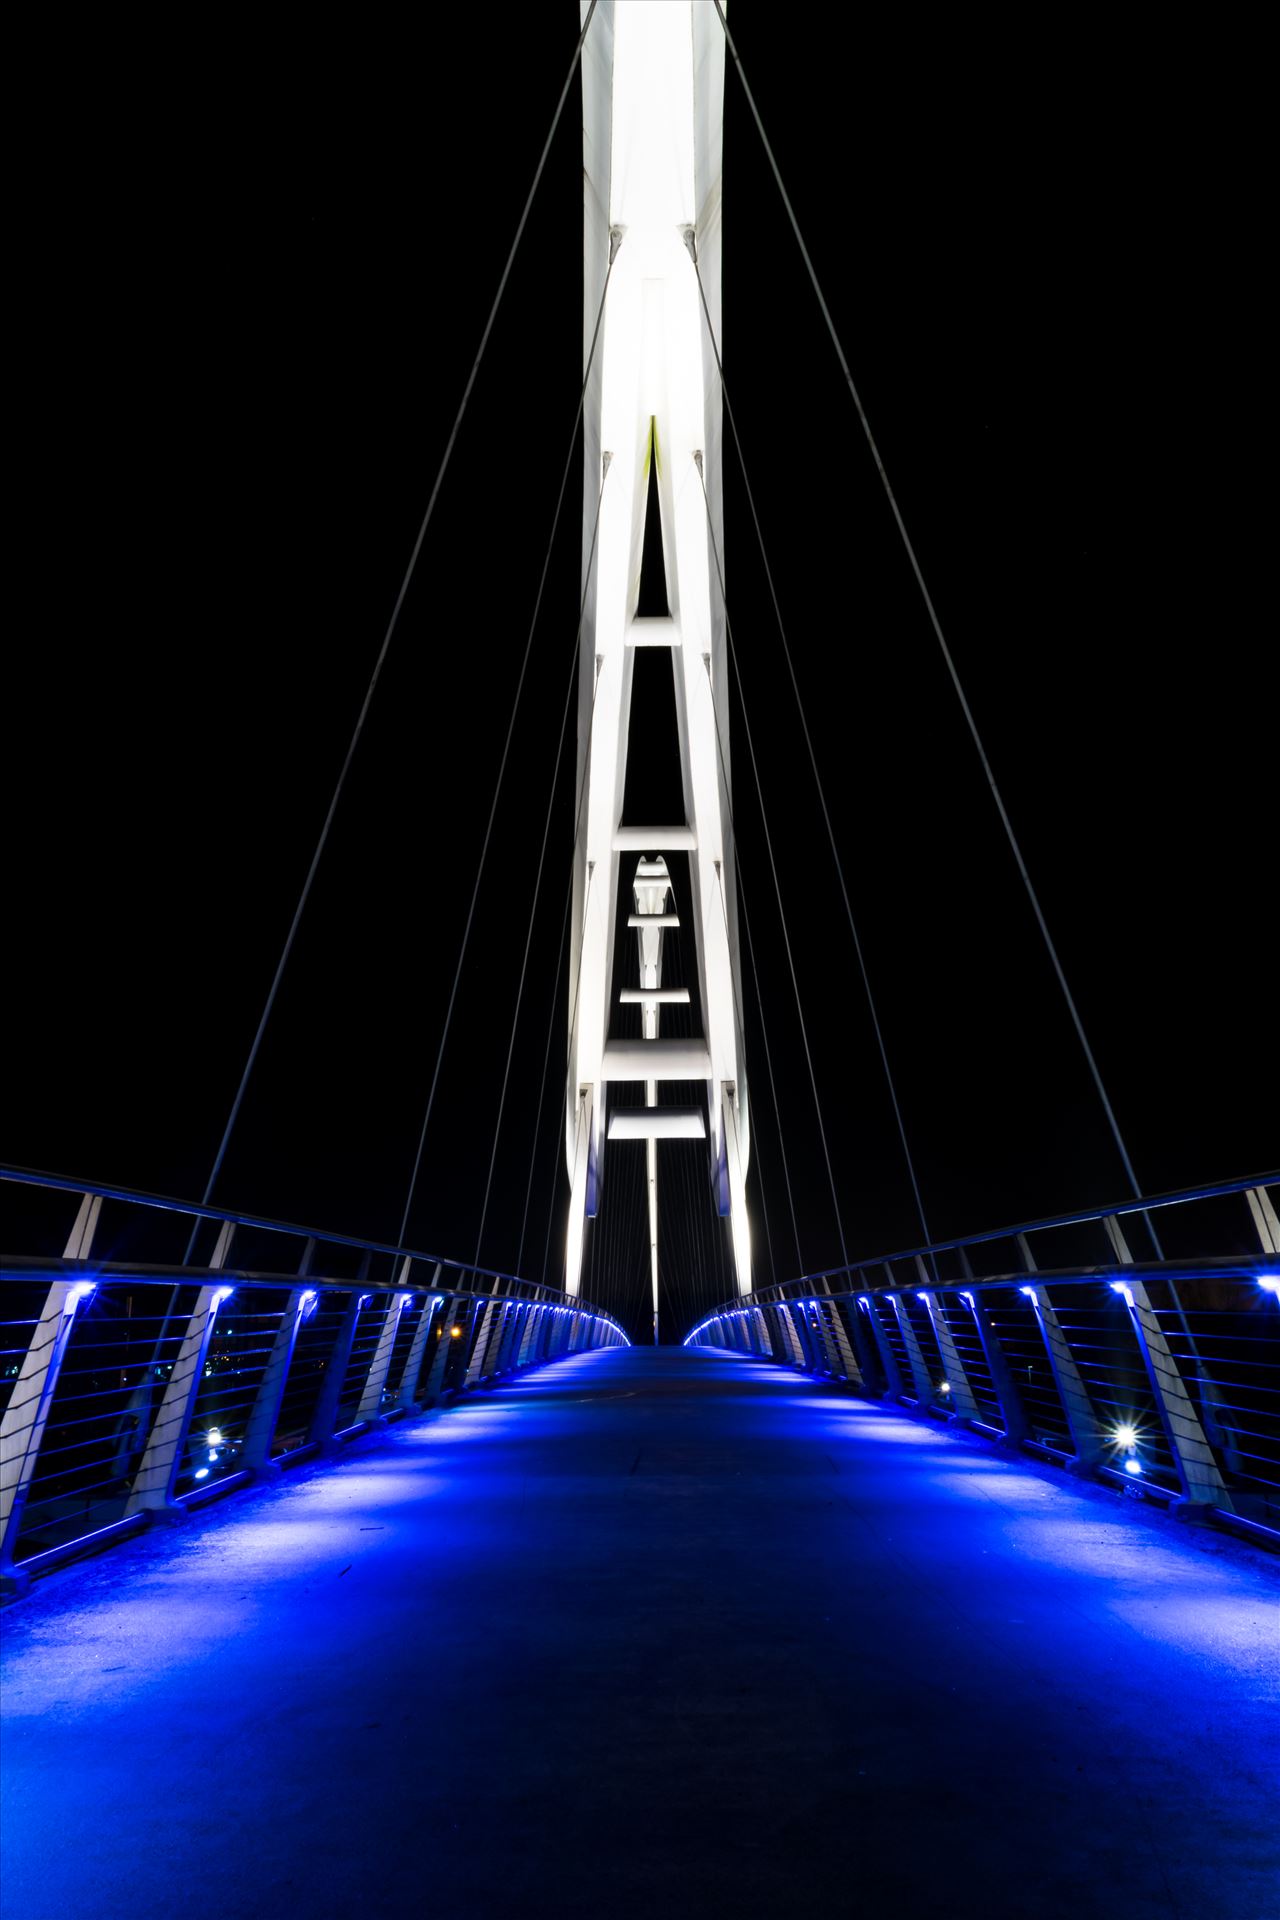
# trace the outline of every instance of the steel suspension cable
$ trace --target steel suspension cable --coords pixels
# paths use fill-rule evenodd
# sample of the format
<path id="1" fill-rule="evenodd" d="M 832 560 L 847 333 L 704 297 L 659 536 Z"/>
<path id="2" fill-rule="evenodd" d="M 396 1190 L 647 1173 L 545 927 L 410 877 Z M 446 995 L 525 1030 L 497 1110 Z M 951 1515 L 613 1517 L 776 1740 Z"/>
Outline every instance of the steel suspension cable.
<path id="1" fill-rule="evenodd" d="M 579 663 L 578 651 L 599 525 L 606 471 L 599 490 L 586 571 L 588 586 L 584 586 L 574 639 L 564 704 L 534 886 L 533 907 L 528 920 L 514 1017 L 509 1038 L 500 1098 L 478 1232 L 474 1265 L 479 1266 L 481 1248 L 521 1009 L 556 790 L 558 784 L 569 715 Z M 577 430 L 603 316 L 612 262 L 606 277 L 569 450 L 557 500 L 556 509 L 531 624 L 529 640 L 530 646 L 541 606 L 548 569 L 577 438 Z"/>
<path id="2" fill-rule="evenodd" d="M 567 913 L 562 918 L 562 927 L 557 965 L 553 986 L 551 1012 L 548 1025 L 538 1105 L 536 1115 L 516 1265 L 517 1276 L 521 1273 L 528 1218 L 549 1073 L 549 1068 L 556 1023 L 556 1012 L 567 944 L 569 917 Z"/>
<path id="3" fill-rule="evenodd" d="M 707 331 L 720 379 L 722 394 L 731 429 L 780 639 L 836 872 L 906 1167 L 908 1172 L 923 1240 L 927 1245 L 932 1240 L 919 1181 L 862 944 L 852 906 L 792 656 L 746 464 L 742 442 L 725 379 L 723 362 L 694 248 L 693 261 Z"/>
<path id="4" fill-rule="evenodd" d="M 202 1205 L 208 1205 L 220 1172 L 324 850 L 413 577 L 469 400 L 481 365 L 572 82 L 576 74 L 598 0 L 591 0 L 505 263 L 473 363 L 398 592 L 279 959 L 202 1198 Z M 193 1225 L 185 1263 L 190 1263 L 197 1230 Z"/>
<path id="5" fill-rule="evenodd" d="M 730 53 L 856 411 L 927 614 L 1003 826 L 1016 865 L 1106 1117 L 1110 1131 L 1135 1198 L 1142 1192 L 1122 1133 L 1013 826 L 921 568 L 791 202 L 719 0 L 714 1 Z M 1154 1223 L 1147 1217 L 1147 1226 L 1159 1257 L 1164 1257 Z"/>
<path id="6" fill-rule="evenodd" d="M 706 488 L 702 458 L 695 454 L 695 463 L 703 493 L 709 534 L 724 611 L 727 646 L 730 661 L 737 679 L 746 737 L 787 958 L 836 1220 L 843 1265 L 849 1264 L 842 1218 L 800 994 L 790 939 L 759 772 L 727 605 L 722 563 Z M 728 797 L 728 773 L 718 716 L 715 721 L 722 776 Z M 712 690 L 712 710 L 715 715 L 714 689 Z"/>
<path id="7" fill-rule="evenodd" d="M 759 979 L 739 863 L 738 878 L 738 903 L 755 990 L 768 1077 L 796 1251 L 797 1274 L 805 1271 L 799 1236 L 799 1231 L 783 1131 L 764 1011 L 764 1001 Z"/>
<path id="8" fill-rule="evenodd" d="M 404 1208 L 399 1238 L 403 1244 L 421 1166 L 421 1162 L 472 925 L 532 648 L 532 644 L 550 560 L 552 542 L 548 542 L 535 607 L 526 642 L 480 856 L 460 948 Z M 613 264 L 610 260 L 591 343 L 591 352 L 580 392 L 568 459 L 561 480 L 552 535 L 554 541 L 586 393 L 603 316 Z M 608 470 L 607 460 L 600 493 Z"/>

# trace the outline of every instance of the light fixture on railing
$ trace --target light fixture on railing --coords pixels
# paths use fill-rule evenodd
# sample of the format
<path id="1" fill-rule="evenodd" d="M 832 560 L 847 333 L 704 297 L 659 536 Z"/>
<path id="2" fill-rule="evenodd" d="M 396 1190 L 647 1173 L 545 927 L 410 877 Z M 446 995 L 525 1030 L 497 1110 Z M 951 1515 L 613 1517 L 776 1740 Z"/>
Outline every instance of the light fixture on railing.
<path id="1" fill-rule="evenodd" d="M 90 1296 L 95 1291 L 97 1282 L 91 1281 L 82 1281 L 74 1285 L 70 1290 L 64 1302 L 63 1312 L 67 1314 L 74 1314 L 80 1304 Z"/>
<path id="2" fill-rule="evenodd" d="M 1024 1285 L 1019 1287 L 1020 1294 L 1029 1299 L 1035 1304 L 1037 1301 L 1036 1289 L 1032 1286 Z"/>
<path id="3" fill-rule="evenodd" d="M 1257 1278 L 1258 1284 L 1262 1289 L 1275 1297 L 1280 1298 L 1280 1274 L 1267 1272 L 1258 1274 Z"/>
<path id="4" fill-rule="evenodd" d="M 1123 1298 L 1129 1307 L 1134 1307 L 1134 1300 L 1132 1292 L 1128 1284 L 1122 1281 L 1113 1281 L 1110 1284 L 1111 1290 Z"/>
<path id="5" fill-rule="evenodd" d="M 214 1293 L 211 1305 L 211 1312 L 216 1313 L 227 1300 L 232 1297 L 234 1291 L 233 1287 L 228 1286 L 220 1288 Z"/>

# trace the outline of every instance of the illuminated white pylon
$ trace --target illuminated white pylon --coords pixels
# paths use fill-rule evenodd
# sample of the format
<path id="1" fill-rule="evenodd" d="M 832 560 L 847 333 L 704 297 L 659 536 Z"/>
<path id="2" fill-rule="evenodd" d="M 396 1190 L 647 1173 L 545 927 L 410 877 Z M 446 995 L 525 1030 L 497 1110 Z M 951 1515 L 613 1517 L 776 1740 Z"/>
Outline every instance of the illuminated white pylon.
<path id="1" fill-rule="evenodd" d="M 706 1087 L 711 1181 L 719 1211 L 730 1216 L 738 1286 L 751 1289 L 751 1253 L 745 1194 L 749 1143 L 730 807 L 727 658 L 715 554 L 722 553 L 721 394 L 697 285 L 699 273 L 716 335 L 720 332 L 721 177 L 724 39 L 712 0 L 599 0 L 583 50 L 586 350 L 590 349 L 608 274 L 608 296 L 584 406 L 584 614 L 579 694 L 578 773 L 585 794 L 574 865 L 566 1147 L 571 1189 L 566 1252 L 566 1289 L 578 1291 L 585 1219 L 598 1209 L 603 1178 L 607 1089 L 610 1079 L 646 1082 L 680 1081 Z M 659 1038 L 656 1016 L 640 1042 L 610 1041 L 610 988 L 622 853 L 659 857 L 674 850 L 688 853 L 693 934 L 706 1038 L 698 1042 Z M 664 647 L 672 664 L 686 818 L 669 826 L 621 826 L 635 647 Z M 655 462 L 669 618 L 637 620 L 650 449 Z M 650 1119 L 651 1206 L 656 1206 L 655 1134 L 672 1120 Z"/>

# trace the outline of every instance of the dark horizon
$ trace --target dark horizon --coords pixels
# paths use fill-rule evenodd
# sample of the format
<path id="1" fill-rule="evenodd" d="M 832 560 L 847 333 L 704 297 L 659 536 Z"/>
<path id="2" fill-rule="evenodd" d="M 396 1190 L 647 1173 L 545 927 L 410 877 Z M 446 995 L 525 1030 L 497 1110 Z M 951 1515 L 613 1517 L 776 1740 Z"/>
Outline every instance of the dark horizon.
<path id="1" fill-rule="evenodd" d="M 369 79 L 320 39 L 290 52 L 168 48 L 175 85 L 157 92 L 122 40 L 85 39 L 36 168 L 35 328 L 25 364 L 37 430 L 19 532 L 30 555 L 39 615 L 13 652 L 7 759 L 11 986 L 6 1151 L 15 1162 L 199 1198 L 574 44 L 573 7 L 507 18 L 481 77 L 467 22 L 432 21 L 433 60 L 393 89 L 396 48 L 368 47 Z M 825 24 L 827 59 L 779 28 L 772 9 L 734 4 L 732 29 L 1146 1192 L 1262 1171 L 1276 1161 L 1274 655 L 1267 651 L 1255 486 L 1262 224 L 1247 135 L 1187 116 L 1204 49 L 1108 34 L 1105 63 L 1088 40 L 1019 47 L 1023 93 L 1006 84 L 1005 43 L 930 42 L 925 68 L 843 18 Z M 734 75 L 726 76 L 724 342 L 731 398 L 935 1238 L 1125 1197 L 1127 1187 Z M 391 1240 L 399 1222 L 582 376 L 580 96 L 572 91 L 215 1199 L 228 1206 Z M 537 912 L 482 1259 L 514 1266 L 536 1144 L 523 1267 L 535 1279 L 562 1239 L 564 993 L 554 991 L 573 820 L 572 773 L 552 766 L 579 605 L 580 455 L 575 455 L 408 1237 L 464 1261 L 472 1257 L 528 916 Z M 726 437 L 726 562 L 730 608 L 850 1255 L 916 1244 L 920 1238 L 740 477 Z M 778 1277 L 836 1264 L 840 1249 L 736 696 L 734 821 L 800 1226 L 794 1248 L 750 967 L 743 965 L 754 1134 L 751 1205 L 765 1279 L 761 1179 Z M 634 1243 L 632 1162 L 609 1164 L 583 1286 L 634 1334 L 648 1321 L 645 1251 Z M 666 1258 L 675 1336 L 727 1291 L 708 1181 L 684 1155 Z M 551 841 L 539 900 L 532 880 L 549 799 Z M 532 1141 L 549 1029 L 552 1073 Z"/>

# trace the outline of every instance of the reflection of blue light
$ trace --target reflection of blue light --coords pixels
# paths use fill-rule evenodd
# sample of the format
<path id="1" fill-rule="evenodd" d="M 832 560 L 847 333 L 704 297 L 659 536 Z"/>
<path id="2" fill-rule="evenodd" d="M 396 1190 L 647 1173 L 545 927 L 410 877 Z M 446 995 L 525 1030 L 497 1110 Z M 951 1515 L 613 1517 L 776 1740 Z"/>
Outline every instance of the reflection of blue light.
<path id="1" fill-rule="evenodd" d="M 859 1305 L 870 1311 L 870 1301 L 868 1297 L 859 1295 L 858 1300 Z"/>
<path id="2" fill-rule="evenodd" d="M 194 1477 L 197 1481 L 208 1477 L 209 1469 L 207 1467 L 196 1470 Z"/>
<path id="3" fill-rule="evenodd" d="M 1126 1458 L 1124 1465 L 1126 1472 L 1132 1475 L 1139 1475 L 1142 1471 L 1141 1461 L 1135 1455 L 1131 1455 Z"/>

